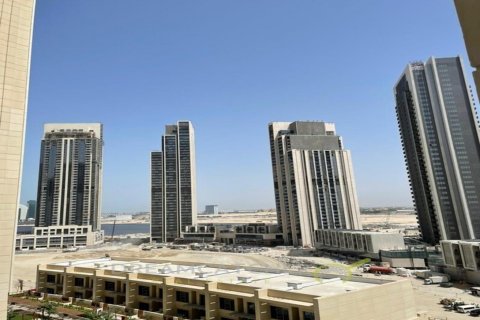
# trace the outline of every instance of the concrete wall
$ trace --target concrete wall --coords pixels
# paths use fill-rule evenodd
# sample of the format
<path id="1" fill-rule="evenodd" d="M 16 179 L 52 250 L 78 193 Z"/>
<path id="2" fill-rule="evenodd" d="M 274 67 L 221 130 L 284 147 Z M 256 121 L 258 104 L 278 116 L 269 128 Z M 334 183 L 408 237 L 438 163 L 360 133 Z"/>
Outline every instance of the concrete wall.
<path id="1" fill-rule="evenodd" d="M 29 75 L 30 56 L 35 0 L 0 0 L 0 86 L 1 90 L 0 97 L 0 155 L 0 319 L 6 319 L 8 293 L 11 283 L 12 265 L 20 189 L 22 163 Z"/>
<path id="2" fill-rule="evenodd" d="M 388 284 L 378 287 L 348 293 L 341 295 L 316 299 L 316 304 L 320 312 L 320 320 L 349 320 L 353 319 L 360 320 L 380 319 L 399 320 L 403 320 L 416 319 L 415 303 L 411 284 L 409 280 L 404 280 L 399 282 Z"/>

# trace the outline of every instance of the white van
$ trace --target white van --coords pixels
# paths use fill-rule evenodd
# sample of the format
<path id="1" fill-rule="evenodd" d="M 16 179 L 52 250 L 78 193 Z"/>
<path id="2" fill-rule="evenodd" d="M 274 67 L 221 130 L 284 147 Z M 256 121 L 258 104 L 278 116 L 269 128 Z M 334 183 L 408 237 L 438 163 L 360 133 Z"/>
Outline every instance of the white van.
<path id="1" fill-rule="evenodd" d="M 469 305 L 465 305 L 459 306 L 457 307 L 457 311 L 461 313 L 468 313 L 474 309 L 478 308 L 477 307 L 476 305 L 470 304 Z"/>

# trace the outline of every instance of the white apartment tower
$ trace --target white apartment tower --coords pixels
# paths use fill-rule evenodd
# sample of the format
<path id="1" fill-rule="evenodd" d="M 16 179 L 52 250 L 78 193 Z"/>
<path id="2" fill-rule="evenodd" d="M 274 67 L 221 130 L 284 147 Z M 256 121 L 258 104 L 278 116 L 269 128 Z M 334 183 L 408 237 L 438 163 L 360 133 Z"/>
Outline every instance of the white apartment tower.
<path id="1" fill-rule="evenodd" d="M 36 227 L 66 226 L 70 225 L 85 226 L 90 226 L 92 231 L 100 230 L 100 214 L 102 194 L 103 150 L 103 128 L 101 123 L 90 123 L 74 124 L 69 123 L 65 124 L 45 124 L 41 148 L 37 201 Z"/>
<path id="2" fill-rule="evenodd" d="M 361 229 L 359 210 L 350 151 L 344 149 L 341 137 L 336 135 L 334 123 L 303 121 L 290 122 L 274 122 L 269 124 L 269 132 L 276 206 L 278 223 L 286 244 L 298 246 L 313 246 L 315 241 L 314 230 L 319 229 Z"/>
<path id="3" fill-rule="evenodd" d="M 0 319 L 6 319 L 8 294 L 11 282 L 14 242 L 16 230 L 17 210 L 19 201 L 23 151 L 27 107 L 29 75 L 35 0 L 0 0 Z"/>
<path id="4" fill-rule="evenodd" d="M 151 152 L 151 241 L 158 242 L 172 241 L 181 236 L 181 232 L 187 226 L 196 224 L 197 213 L 196 192 L 196 176 L 194 130 L 190 121 L 180 121 L 175 125 L 167 125 L 162 140 L 162 151 Z"/>

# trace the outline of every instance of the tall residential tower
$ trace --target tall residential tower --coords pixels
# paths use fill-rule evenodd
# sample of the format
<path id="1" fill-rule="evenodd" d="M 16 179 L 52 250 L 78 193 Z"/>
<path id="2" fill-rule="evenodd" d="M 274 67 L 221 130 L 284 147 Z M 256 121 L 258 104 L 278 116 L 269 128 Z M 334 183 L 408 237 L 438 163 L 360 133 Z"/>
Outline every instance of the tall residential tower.
<path id="1" fill-rule="evenodd" d="M 341 137 L 336 135 L 334 123 L 297 121 L 292 123 L 284 122 L 274 122 L 269 124 L 269 130 L 274 186 L 278 224 L 282 232 L 286 244 L 305 246 L 313 246 L 315 241 L 314 234 L 315 229 L 361 229 L 359 210 L 350 152 L 344 149 Z"/>
<path id="2" fill-rule="evenodd" d="M 94 231 L 100 230 L 100 217 L 102 189 L 103 139 L 102 125 L 98 123 L 90 123 L 86 124 L 45 124 L 44 129 L 44 137 L 42 141 L 41 149 L 37 201 L 36 227 L 67 226 L 67 225 L 88 226 Z"/>
<path id="3" fill-rule="evenodd" d="M 181 232 L 187 226 L 196 224 L 197 211 L 196 196 L 196 176 L 194 130 L 190 121 L 180 121 L 175 125 L 167 125 L 162 140 L 162 151 L 151 152 L 151 241 L 160 242 L 172 241 L 181 236 Z"/>
<path id="4" fill-rule="evenodd" d="M 0 0 L 0 319 L 6 319 L 8 294 L 11 281 L 13 255 L 19 197 L 25 129 L 26 110 L 28 95 L 28 89 L 33 23 L 35 0 Z"/>
<path id="5" fill-rule="evenodd" d="M 441 240 L 476 239 L 480 238 L 480 149 L 478 124 L 470 90 L 465 78 L 462 62 L 458 56 L 451 58 L 430 58 L 426 63 L 420 62 L 409 64 L 401 76 L 394 89 L 398 121 L 412 193 L 418 217 L 419 226 L 423 240 L 431 244 L 436 244 Z"/>

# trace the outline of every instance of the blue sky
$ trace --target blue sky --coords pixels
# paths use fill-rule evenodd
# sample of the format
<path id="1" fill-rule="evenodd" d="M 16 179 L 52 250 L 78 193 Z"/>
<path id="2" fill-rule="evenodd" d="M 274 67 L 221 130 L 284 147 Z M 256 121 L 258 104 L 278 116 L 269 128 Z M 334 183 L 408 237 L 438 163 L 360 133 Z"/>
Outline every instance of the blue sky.
<path id="1" fill-rule="evenodd" d="M 22 193 L 22 202 L 36 198 L 40 144 L 43 122 L 102 122 L 105 128 L 103 212 L 130 212 L 149 210 L 149 152 L 160 148 L 160 139 L 165 125 L 180 120 L 192 120 L 196 134 L 198 201 L 200 211 L 206 204 L 217 203 L 224 209 L 273 208 L 274 202 L 267 124 L 272 121 L 321 120 L 336 123 L 337 133 L 343 136 L 345 146 L 351 150 L 361 206 L 412 205 L 394 111 L 393 86 L 408 62 L 425 59 L 432 55 L 439 57 L 461 55 L 468 66 L 463 40 L 452 0 L 355 1 L 273 0 L 101 0 L 66 1 L 62 0 L 38 0 L 36 10 Z"/>

